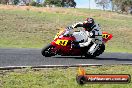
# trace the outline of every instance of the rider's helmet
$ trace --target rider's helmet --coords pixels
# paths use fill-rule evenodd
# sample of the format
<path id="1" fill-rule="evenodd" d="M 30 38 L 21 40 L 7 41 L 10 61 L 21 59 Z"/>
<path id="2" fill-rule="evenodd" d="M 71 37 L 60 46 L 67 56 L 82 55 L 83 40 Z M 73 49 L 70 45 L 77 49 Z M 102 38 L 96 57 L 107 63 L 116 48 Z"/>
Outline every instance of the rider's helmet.
<path id="1" fill-rule="evenodd" d="M 95 24 L 94 19 L 92 18 L 86 18 L 86 19 L 83 23 L 83 28 L 84 26 L 85 30 L 90 31 L 92 30 Z"/>

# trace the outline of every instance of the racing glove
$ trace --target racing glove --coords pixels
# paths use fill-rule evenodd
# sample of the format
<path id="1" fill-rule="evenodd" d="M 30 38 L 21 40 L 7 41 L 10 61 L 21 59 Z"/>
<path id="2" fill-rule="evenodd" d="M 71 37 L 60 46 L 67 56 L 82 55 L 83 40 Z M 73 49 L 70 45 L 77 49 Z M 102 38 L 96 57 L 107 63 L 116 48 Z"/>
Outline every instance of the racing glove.
<path id="1" fill-rule="evenodd" d="M 80 48 L 80 46 L 78 42 L 74 42 L 72 45 L 72 48 Z"/>
<path id="2" fill-rule="evenodd" d="M 73 27 L 72 26 L 68 26 L 66 29 L 69 31 L 73 29 Z"/>

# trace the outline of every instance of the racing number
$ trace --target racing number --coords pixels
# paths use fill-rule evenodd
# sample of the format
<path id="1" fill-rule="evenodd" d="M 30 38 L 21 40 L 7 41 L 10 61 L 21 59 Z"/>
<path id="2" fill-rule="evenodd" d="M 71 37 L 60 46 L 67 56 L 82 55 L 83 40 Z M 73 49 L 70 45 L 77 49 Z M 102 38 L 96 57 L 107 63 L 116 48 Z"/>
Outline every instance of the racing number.
<path id="1" fill-rule="evenodd" d="M 105 40 L 106 39 L 111 35 L 107 34 L 102 34 L 102 36 Z"/>
<path id="2" fill-rule="evenodd" d="M 58 40 L 57 39 L 56 44 L 63 46 L 66 46 L 68 42 L 68 40 Z"/>

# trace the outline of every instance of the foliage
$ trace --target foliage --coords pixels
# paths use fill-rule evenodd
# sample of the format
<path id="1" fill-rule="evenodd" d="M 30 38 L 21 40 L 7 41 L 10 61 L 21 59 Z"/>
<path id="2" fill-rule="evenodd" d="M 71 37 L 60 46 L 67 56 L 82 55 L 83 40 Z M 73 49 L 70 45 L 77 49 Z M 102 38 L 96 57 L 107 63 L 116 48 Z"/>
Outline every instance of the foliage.
<path id="1" fill-rule="evenodd" d="M 36 6 L 37 3 L 34 1 L 33 1 L 29 4 L 32 6 Z"/>
<path id="2" fill-rule="evenodd" d="M 131 6 L 132 8 L 132 0 L 113 0 L 113 4 L 118 8 L 115 9 L 119 10 L 123 11 L 121 12 L 128 11 Z"/>
<path id="3" fill-rule="evenodd" d="M 125 12 L 129 13 L 127 12 L 132 13 L 132 0 L 95 0 L 96 4 L 98 4 L 98 5 L 103 7 L 103 9 L 104 11 L 106 7 L 107 8 L 110 3 L 112 4 L 112 12 L 113 10 L 117 11 L 121 11 L 122 13 Z"/>
<path id="4" fill-rule="evenodd" d="M 75 9 L 76 6 L 76 2 L 73 0 L 62 0 L 62 6 L 65 7 L 74 7 Z"/>
<path id="5" fill-rule="evenodd" d="M 33 1 L 29 3 L 30 6 L 34 6 L 41 7 L 43 6 L 43 4 Z"/>
<path id="6" fill-rule="evenodd" d="M 73 0 L 45 0 L 45 5 L 54 5 L 60 7 L 75 7 L 76 6 L 76 2 Z"/>
<path id="7" fill-rule="evenodd" d="M 14 5 L 17 5 L 19 2 L 19 0 L 15 0 L 13 1 Z"/>
<path id="8" fill-rule="evenodd" d="M 0 4 L 7 4 L 9 1 L 10 0 L 0 0 Z"/>
<path id="9" fill-rule="evenodd" d="M 60 7 L 62 6 L 61 2 L 62 4 L 61 0 L 45 0 L 45 4 L 48 5 L 54 5 Z"/>
<path id="10" fill-rule="evenodd" d="M 102 6 L 103 10 L 105 10 L 107 8 L 110 1 L 108 0 L 95 0 L 96 4 L 99 4 L 97 5 Z"/>

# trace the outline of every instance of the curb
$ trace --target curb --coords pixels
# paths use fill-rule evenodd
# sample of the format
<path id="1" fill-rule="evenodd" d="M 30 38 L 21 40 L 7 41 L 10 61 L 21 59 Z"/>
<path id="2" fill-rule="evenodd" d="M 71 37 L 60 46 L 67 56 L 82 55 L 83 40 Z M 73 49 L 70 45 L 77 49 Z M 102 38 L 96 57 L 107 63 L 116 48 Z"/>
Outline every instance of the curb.
<path id="1" fill-rule="evenodd" d="M 32 66 L 10 66 L 0 67 L 0 70 L 8 70 L 17 69 L 30 68 L 63 68 L 76 67 L 81 67 L 79 66 L 83 67 L 94 66 L 102 66 L 102 64 L 78 64 L 76 65 L 46 65 Z"/>
<path id="2" fill-rule="evenodd" d="M 108 66 L 104 64 L 76 64 L 74 65 L 45 65 L 31 66 L 10 66 L 0 67 L 0 70 L 10 70 L 17 69 L 30 68 L 63 68 L 76 67 L 81 67 L 79 66 L 83 67 L 94 66 Z M 127 63 L 123 64 L 112 64 L 109 66 L 120 65 L 132 65 L 131 63 Z"/>

